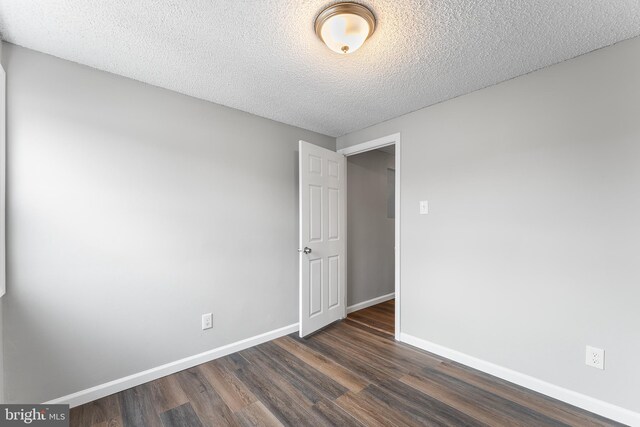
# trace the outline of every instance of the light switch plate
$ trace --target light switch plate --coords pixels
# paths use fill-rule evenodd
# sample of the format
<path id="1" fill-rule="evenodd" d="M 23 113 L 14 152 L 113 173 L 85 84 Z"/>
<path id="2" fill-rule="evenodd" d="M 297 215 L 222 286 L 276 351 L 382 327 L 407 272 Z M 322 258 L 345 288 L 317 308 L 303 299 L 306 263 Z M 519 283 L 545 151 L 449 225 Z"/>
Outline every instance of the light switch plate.
<path id="1" fill-rule="evenodd" d="M 429 213 L 428 201 L 424 200 L 426 201 L 420 201 L 419 205 L 420 209 L 420 213 L 421 215 L 425 215 Z"/>

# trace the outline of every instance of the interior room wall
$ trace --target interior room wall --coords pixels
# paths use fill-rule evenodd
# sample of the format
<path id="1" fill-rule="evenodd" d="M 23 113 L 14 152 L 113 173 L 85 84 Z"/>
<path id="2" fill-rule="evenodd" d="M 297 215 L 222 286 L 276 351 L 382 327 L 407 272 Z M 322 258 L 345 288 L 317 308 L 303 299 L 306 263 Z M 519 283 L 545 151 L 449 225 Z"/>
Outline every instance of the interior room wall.
<path id="1" fill-rule="evenodd" d="M 5 330 L 5 394 L 9 402 L 39 402 L 59 397 L 298 322 L 298 229 L 297 146 L 300 139 L 334 150 L 336 139 L 227 108 L 5 43 L 3 52 L 8 78 L 8 278 L 7 293 L 2 299 Z M 213 329 L 201 331 L 201 314 L 213 312 Z"/>
<path id="2" fill-rule="evenodd" d="M 5 164 L 5 142 L 6 130 L 5 126 L 6 114 L 6 76 L 2 59 L 2 49 L 3 45 L 0 40 L 0 144 L 2 172 L 2 176 L 0 176 L 0 220 L 3 224 L 0 224 L 1 231 L 0 236 L 0 248 L 2 248 L 0 256 L 0 265 L 2 266 L 0 275 L 0 403 L 4 403 L 4 366 L 3 335 L 2 304 L 1 299 L 5 292 L 6 288 L 5 262 L 6 258 L 5 231 L 5 188 L 6 177 L 4 168 Z"/>
<path id="3" fill-rule="evenodd" d="M 0 40 L 0 297 L 4 296 L 6 289 L 6 258 L 5 254 L 6 250 L 5 240 L 6 232 L 6 177 L 6 85 L 6 73 L 2 61 L 2 43 Z"/>
<path id="4" fill-rule="evenodd" d="M 347 275 L 347 305 L 352 306 L 394 292 L 394 239 L 394 218 L 388 218 L 387 200 L 388 194 L 387 169 L 395 169 L 395 155 L 378 150 L 374 150 L 347 157 L 347 192 L 348 196 L 347 207 L 347 258 L 348 262 Z"/>
<path id="5" fill-rule="evenodd" d="M 4 386 L 4 347 L 3 342 L 4 344 L 3 321 L 3 315 L 2 305 L 0 302 L 0 403 L 5 403 Z"/>
<path id="6" fill-rule="evenodd" d="M 634 38 L 562 63 L 338 138 L 338 149 L 400 131 L 402 148 L 401 263 L 401 332 L 639 413 L 640 370 L 637 365 L 640 343 L 638 337 L 640 289 L 640 111 L 640 38 Z M 585 345 L 605 349 L 605 371 L 585 366 Z M 429 215 L 419 215 L 420 200 L 429 200 Z"/>
<path id="7" fill-rule="evenodd" d="M 5 403 L 4 386 L 4 344 L 3 346 L 4 341 L 3 315 L 2 305 L 0 300 L 0 403 Z"/>

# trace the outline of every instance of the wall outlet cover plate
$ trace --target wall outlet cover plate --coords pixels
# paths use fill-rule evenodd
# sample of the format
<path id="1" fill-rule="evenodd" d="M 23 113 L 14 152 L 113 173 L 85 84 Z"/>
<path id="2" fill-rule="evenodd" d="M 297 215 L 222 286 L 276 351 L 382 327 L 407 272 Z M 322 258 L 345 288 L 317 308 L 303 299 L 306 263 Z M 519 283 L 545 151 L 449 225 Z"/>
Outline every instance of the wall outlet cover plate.
<path id="1" fill-rule="evenodd" d="M 207 313 L 202 315 L 202 330 L 208 329 L 212 328 L 212 313 Z"/>
<path id="2" fill-rule="evenodd" d="M 599 369 L 604 370 L 604 351 L 605 350 L 590 346 L 586 346 L 586 357 L 585 361 L 586 365 Z"/>
<path id="3" fill-rule="evenodd" d="M 425 215 L 429 213 L 428 201 L 420 201 L 419 205 L 420 209 L 420 213 L 421 215 Z"/>

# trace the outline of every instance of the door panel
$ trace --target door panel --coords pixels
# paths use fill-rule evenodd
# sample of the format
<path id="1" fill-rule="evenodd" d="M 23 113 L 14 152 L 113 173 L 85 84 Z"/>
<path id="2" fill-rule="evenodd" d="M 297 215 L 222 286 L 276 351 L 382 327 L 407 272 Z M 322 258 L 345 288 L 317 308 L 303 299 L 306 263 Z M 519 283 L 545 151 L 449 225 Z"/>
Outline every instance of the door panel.
<path id="1" fill-rule="evenodd" d="M 328 166 L 328 175 L 331 177 L 335 178 L 339 178 L 339 163 L 331 160 L 327 160 Z"/>
<path id="2" fill-rule="evenodd" d="M 335 188 L 327 188 L 328 196 L 328 240 L 339 240 L 340 209 L 340 205 L 339 198 L 340 194 L 339 189 Z"/>
<path id="3" fill-rule="evenodd" d="M 300 336 L 304 336 L 346 316 L 345 263 L 346 243 L 345 239 L 346 207 L 345 156 L 305 142 L 301 140 L 299 145 L 300 195 L 300 249 L 308 248 L 309 253 L 300 252 Z"/>
<path id="4" fill-rule="evenodd" d="M 322 187 L 315 185 L 309 185 L 309 211 L 308 215 L 309 221 L 309 242 L 322 242 L 322 237 L 323 221 Z"/>
<path id="5" fill-rule="evenodd" d="M 309 173 L 312 174 L 318 175 L 322 175 L 322 158 L 317 156 L 311 155 L 309 157 Z"/>
<path id="6" fill-rule="evenodd" d="M 329 271 L 328 278 L 329 296 L 328 307 L 331 308 L 335 307 L 339 302 L 339 292 L 341 288 L 340 285 L 340 277 L 339 272 L 340 264 L 340 260 L 339 256 L 333 256 L 329 258 Z"/>
<path id="7" fill-rule="evenodd" d="M 310 267 L 309 285 L 310 287 L 309 317 L 322 313 L 322 307 L 323 309 L 322 300 L 323 264 L 322 259 L 316 259 L 309 261 Z"/>

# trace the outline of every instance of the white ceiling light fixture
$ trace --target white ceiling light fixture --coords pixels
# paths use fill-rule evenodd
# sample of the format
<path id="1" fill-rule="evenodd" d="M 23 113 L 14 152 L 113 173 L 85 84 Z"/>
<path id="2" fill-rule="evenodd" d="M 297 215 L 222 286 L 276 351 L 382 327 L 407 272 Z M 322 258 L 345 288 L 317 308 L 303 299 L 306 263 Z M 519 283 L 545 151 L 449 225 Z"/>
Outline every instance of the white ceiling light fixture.
<path id="1" fill-rule="evenodd" d="M 374 32 L 376 23 L 373 13 L 367 8 L 359 4 L 349 2 L 333 4 L 323 10 L 316 19 L 315 24 L 315 32 L 320 38 L 332 51 L 342 54 L 347 54 L 352 53 L 359 49 L 363 44 Z"/>

